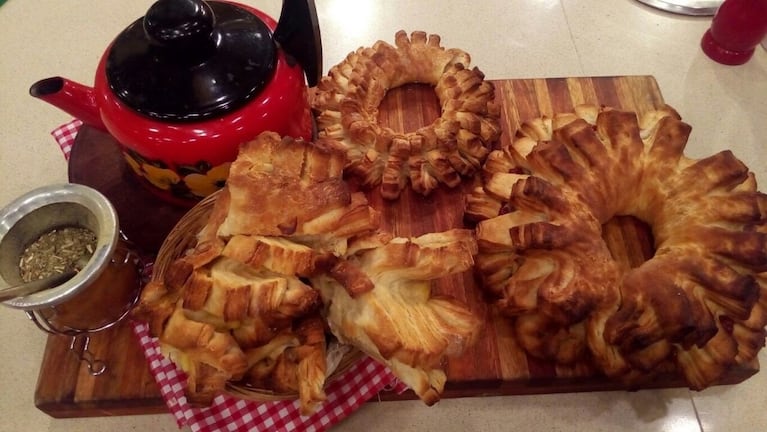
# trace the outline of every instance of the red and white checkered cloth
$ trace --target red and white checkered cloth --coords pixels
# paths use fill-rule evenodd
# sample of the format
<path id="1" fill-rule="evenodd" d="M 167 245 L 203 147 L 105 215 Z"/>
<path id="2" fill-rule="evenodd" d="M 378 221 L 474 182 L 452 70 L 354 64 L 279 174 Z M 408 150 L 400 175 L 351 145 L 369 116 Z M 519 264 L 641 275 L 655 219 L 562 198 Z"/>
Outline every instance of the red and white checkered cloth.
<path id="1" fill-rule="evenodd" d="M 80 119 L 75 119 L 55 129 L 51 133 L 63 152 L 65 159 L 69 159 L 72 147 L 78 132 L 83 123 Z"/>
<path id="2" fill-rule="evenodd" d="M 172 362 L 162 355 L 157 339 L 150 336 L 148 325 L 132 321 L 133 330 L 136 335 L 166 404 L 180 427 L 187 426 L 194 432 L 233 431 L 323 431 L 347 417 L 365 402 L 383 390 L 392 390 L 400 393 L 408 389 L 386 367 L 367 356 L 361 359 L 342 375 L 329 384 L 326 389 L 327 399 L 314 415 L 301 417 L 298 400 L 271 402 L 260 402 L 248 401 L 225 395 L 217 396 L 209 408 L 194 408 L 189 405 L 184 394 L 186 375 Z M 74 120 L 55 129 L 52 134 L 68 159 L 78 131 L 82 124 L 81 120 Z"/>

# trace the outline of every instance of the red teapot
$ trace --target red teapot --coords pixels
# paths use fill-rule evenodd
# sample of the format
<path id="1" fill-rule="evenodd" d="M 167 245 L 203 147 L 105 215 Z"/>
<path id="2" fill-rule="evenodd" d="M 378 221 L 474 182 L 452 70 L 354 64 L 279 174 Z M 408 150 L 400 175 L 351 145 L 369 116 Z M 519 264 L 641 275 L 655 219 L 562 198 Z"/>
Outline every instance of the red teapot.
<path id="1" fill-rule="evenodd" d="M 59 77 L 43 79 L 30 86 L 30 94 L 54 105 L 80 119 L 86 124 L 109 133 L 119 142 L 127 163 L 150 189 L 173 203 L 193 203 L 224 185 L 230 163 L 236 158 L 239 146 L 267 129 L 283 135 L 312 139 L 313 125 L 306 87 L 316 85 L 321 73 L 321 44 L 315 6 L 312 0 L 284 0 L 279 23 L 255 8 L 229 1 L 177 0 L 159 0 L 150 7 L 145 16 L 135 21 L 114 39 L 102 56 L 95 75 L 94 86 L 90 87 Z"/>

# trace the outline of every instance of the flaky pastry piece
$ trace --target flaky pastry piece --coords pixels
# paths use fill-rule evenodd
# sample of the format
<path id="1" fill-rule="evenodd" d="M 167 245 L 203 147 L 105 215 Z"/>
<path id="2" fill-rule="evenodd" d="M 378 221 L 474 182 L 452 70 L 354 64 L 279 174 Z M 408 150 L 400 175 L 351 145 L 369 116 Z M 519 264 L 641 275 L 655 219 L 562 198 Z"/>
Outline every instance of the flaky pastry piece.
<path id="1" fill-rule="evenodd" d="M 240 379 L 247 370 L 247 358 L 231 334 L 225 331 L 217 331 L 214 325 L 189 318 L 183 308 L 177 307 L 171 315 L 158 339 L 164 354 L 173 360 L 187 373 L 189 387 L 186 395 L 191 402 L 202 403 L 208 403 L 220 391 L 222 382 Z"/>
<path id="2" fill-rule="evenodd" d="M 266 246 L 264 237 L 277 237 L 308 246 L 317 254 L 312 260 L 322 260 L 322 254 L 342 255 L 345 251 L 347 238 L 376 229 L 381 215 L 369 205 L 363 193 L 350 191 L 342 176 L 346 156 L 334 140 L 320 139 L 313 143 L 278 135 L 272 132 L 265 132 L 241 147 L 238 157 L 232 165 L 226 187 L 215 204 L 208 224 L 204 227 L 199 236 L 200 243 L 212 244 L 219 249 L 223 248 L 221 240 L 228 241 L 236 235 L 262 236 L 261 246 Z M 304 268 L 301 273 L 309 272 L 311 268 Z"/>
<path id="3" fill-rule="evenodd" d="M 322 258 L 310 247 L 296 243 L 281 237 L 235 235 L 230 238 L 222 250 L 221 255 L 243 263 L 254 268 L 262 268 L 276 273 L 303 276 L 307 276 L 313 272 L 318 265 L 317 261 Z"/>
<path id="4" fill-rule="evenodd" d="M 268 388 L 278 392 L 295 392 L 301 395 L 301 415 L 308 415 L 314 412 L 318 404 L 326 400 L 324 386 L 327 373 L 325 326 L 321 316 L 315 313 L 294 322 L 293 328 L 278 335 L 267 344 L 244 352 L 250 368 L 241 382 L 260 388 Z"/>
<path id="5" fill-rule="evenodd" d="M 580 105 L 575 112 L 523 123 L 512 145 L 490 154 L 483 168 L 483 184 L 467 197 L 467 216 L 479 222 L 477 268 L 486 290 L 497 298 L 497 306 L 513 319 L 519 341 L 531 354 L 565 363 L 592 357 L 605 373 L 636 384 L 671 362 L 684 374 L 690 387 L 698 390 L 714 383 L 730 367 L 751 361 L 765 341 L 767 287 L 762 273 L 767 269 L 767 197 L 757 191 L 753 173 L 728 150 L 703 159 L 688 159 L 683 153 L 691 129 L 670 106 L 638 118 L 635 113 Z M 654 257 L 636 268 L 623 268 L 612 257 L 601 236 L 603 224 L 616 215 L 631 215 L 650 225 L 656 248 Z"/>
<path id="6" fill-rule="evenodd" d="M 145 289 L 134 316 L 149 323 L 151 332 L 189 376 L 187 397 L 202 404 L 233 382 L 267 386 L 275 392 L 298 392 L 303 413 L 311 413 L 324 398 L 323 388 L 328 371 L 326 357 L 339 355 L 327 352 L 324 325 L 317 313 L 321 301 L 319 291 L 306 284 L 304 278 L 328 270 L 347 249 L 349 239 L 372 232 L 379 224 L 379 214 L 369 206 L 363 192 L 352 193 L 341 178 L 346 155 L 329 140 L 310 143 L 266 132 L 241 147 L 237 160 L 232 164 L 227 185 L 216 196 L 208 217 L 196 236 L 197 243 L 169 265 L 161 280 L 153 280 Z"/>
<path id="7" fill-rule="evenodd" d="M 318 113 L 317 120 L 320 137 L 332 138 L 340 142 L 348 155 L 347 171 L 367 187 L 380 187 L 383 198 L 396 199 L 409 182 L 416 192 L 427 195 L 441 184 L 452 188 L 460 184 L 462 176 L 470 176 L 477 171 L 500 134 L 499 109 L 495 102 L 494 85 L 484 79 L 484 74 L 476 67 L 470 69 L 470 56 L 462 50 L 444 48 L 438 35 L 415 31 L 409 36 L 402 29 L 396 33 L 394 46 L 380 40 L 371 47 L 363 47 L 351 53 L 339 64 L 331 68 L 327 76 L 319 82 L 312 106 Z M 387 91 L 407 83 L 420 83 L 434 86 L 441 108 L 441 116 L 431 124 L 410 133 L 400 133 L 377 123 L 378 108 Z"/>
<path id="8" fill-rule="evenodd" d="M 173 263 L 166 274 L 163 282 L 152 281 L 143 290 L 141 300 L 133 315 L 149 323 L 151 333 L 157 337 L 165 354 L 188 374 L 187 396 L 193 403 L 208 404 L 216 394 L 222 391 L 226 382 L 239 381 L 254 364 L 246 352 L 267 344 L 279 334 L 289 333 L 293 321 L 316 311 L 319 305 L 319 293 L 294 276 L 280 275 L 264 269 L 259 270 L 226 257 L 220 257 L 209 264 L 195 269 L 182 258 Z M 299 394 L 308 411 L 316 402 L 317 392 L 311 389 L 317 384 L 315 375 L 304 377 L 315 384 L 302 389 L 310 393 Z M 307 386 L 303 379 L 294 378 L 292 382 Z M 315 369 L 306 369 L 307 374 Z"/>
<path id="9" fill-rule="evenodd" d="M 309 220 L 327 211 L 347 205 L 351 200 L 349 188 L 340 177 L 346 157 L 341 153 L 322 146 L 321 142 L 309 145 L 303 140 L 280 136 L 272 132 L 264 132 L 254 139 L 242 145 L 237 158 L 232 164 L 227 182 L 228 197 L 222 210 L 224 214 L 216 231 L 216 236 L 226 238 L 238 234 L 277 236 L 289 235 L 299 230 L 304 221 Z"/>
<path id="10" fill-rule="evenodd" d="M 433 233 L 414 238 L 388 238 L 384 236 L 372 236 L 360 240 L 360 245 L 350 245 L 353 254 L 341 260 L 330 273 L 312 277 L 312 284 L 320 290 L 325 305 L 328 324 L 332 332 L 341 342 L 351 344 L 385 364 L 426 403 L 430 405 L 438 401 L 446 380 L 443 361 L 445 356 L 458 355 L 475 340 L 481 322 L 469 309 L 454 299 L 431 294 L 431 280 L 464 271 L 472 267 L 476 244 L 470 230 L 452 230 L 442 233 Z M 359 285 L 370 287 L 364 290 L 357 289 Z"/>
<path id="11" fill-rule="evenodd" d="M 320 300 L 318 293 L 295 276 L 275 273 L 264 269 L 252 267 L 232 259 L 221 257 L 207 267 L 196 269 L 189 277 L 183 291 L 183 307 L 190 313 L 197 314 L 199 320 L 213 322 L 221 327 L 236 328 L 249 318 L 256 317 L 267 322 L 300 317 L 317 308 Z"/>
<path id="12" fill-rule="evenodd" d="M 182 307 L 181 290 L 173 291 L 172 285 L 157 281 L 151 281 L 143 289 L 139 303 L 132 312 L 132 316 L 149 324 L 150 334 L 157 337 L 164 355 L 173 360 L 187 375 L 187 397 L 190 402 L 198 404 L 209 404 L 213 397 L 220 392 L 226 381 L 241 378 L 248 367 L 247 359 L 237 342 L 228 332 L 218 330 L 214 324 L 197 321 L 187 315 Z"/>

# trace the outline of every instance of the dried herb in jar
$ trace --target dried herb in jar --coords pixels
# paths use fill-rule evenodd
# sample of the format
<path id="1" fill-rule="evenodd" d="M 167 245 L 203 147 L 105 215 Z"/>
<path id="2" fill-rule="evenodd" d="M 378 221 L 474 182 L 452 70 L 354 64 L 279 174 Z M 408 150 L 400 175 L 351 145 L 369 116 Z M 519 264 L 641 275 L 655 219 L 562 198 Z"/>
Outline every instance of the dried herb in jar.
<path id="1" fill-rule="evenodd" d="M 76 227 L 65 227 L 52 230 L 42 235 L 28 246 L 21 255 L 19 264 L 20 274 L 24 282 L 29 282 L 62 273 L 69 270 L 79 271 L 78 263 L 83 258 L 88 258 L 93 255 L 96 245 L 96 237 L 94 233 L 86 228 Z"/>

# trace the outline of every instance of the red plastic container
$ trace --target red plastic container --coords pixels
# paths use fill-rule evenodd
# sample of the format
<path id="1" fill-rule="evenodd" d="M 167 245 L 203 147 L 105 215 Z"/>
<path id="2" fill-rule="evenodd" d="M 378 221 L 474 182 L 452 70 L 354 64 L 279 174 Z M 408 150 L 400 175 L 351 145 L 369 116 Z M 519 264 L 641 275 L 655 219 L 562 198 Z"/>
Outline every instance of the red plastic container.
<path id="1" fill-rule="evenodd" d="M 710 29 L 706 31 L 701 42 L 702 49 L 712 59 L 720 63 L 728 65 L 740 65 L 746 63 L 752 56 L 757 46 L 767 34 L 767 0 L 726 0 L 720 7 L 714 17 Z"/>

